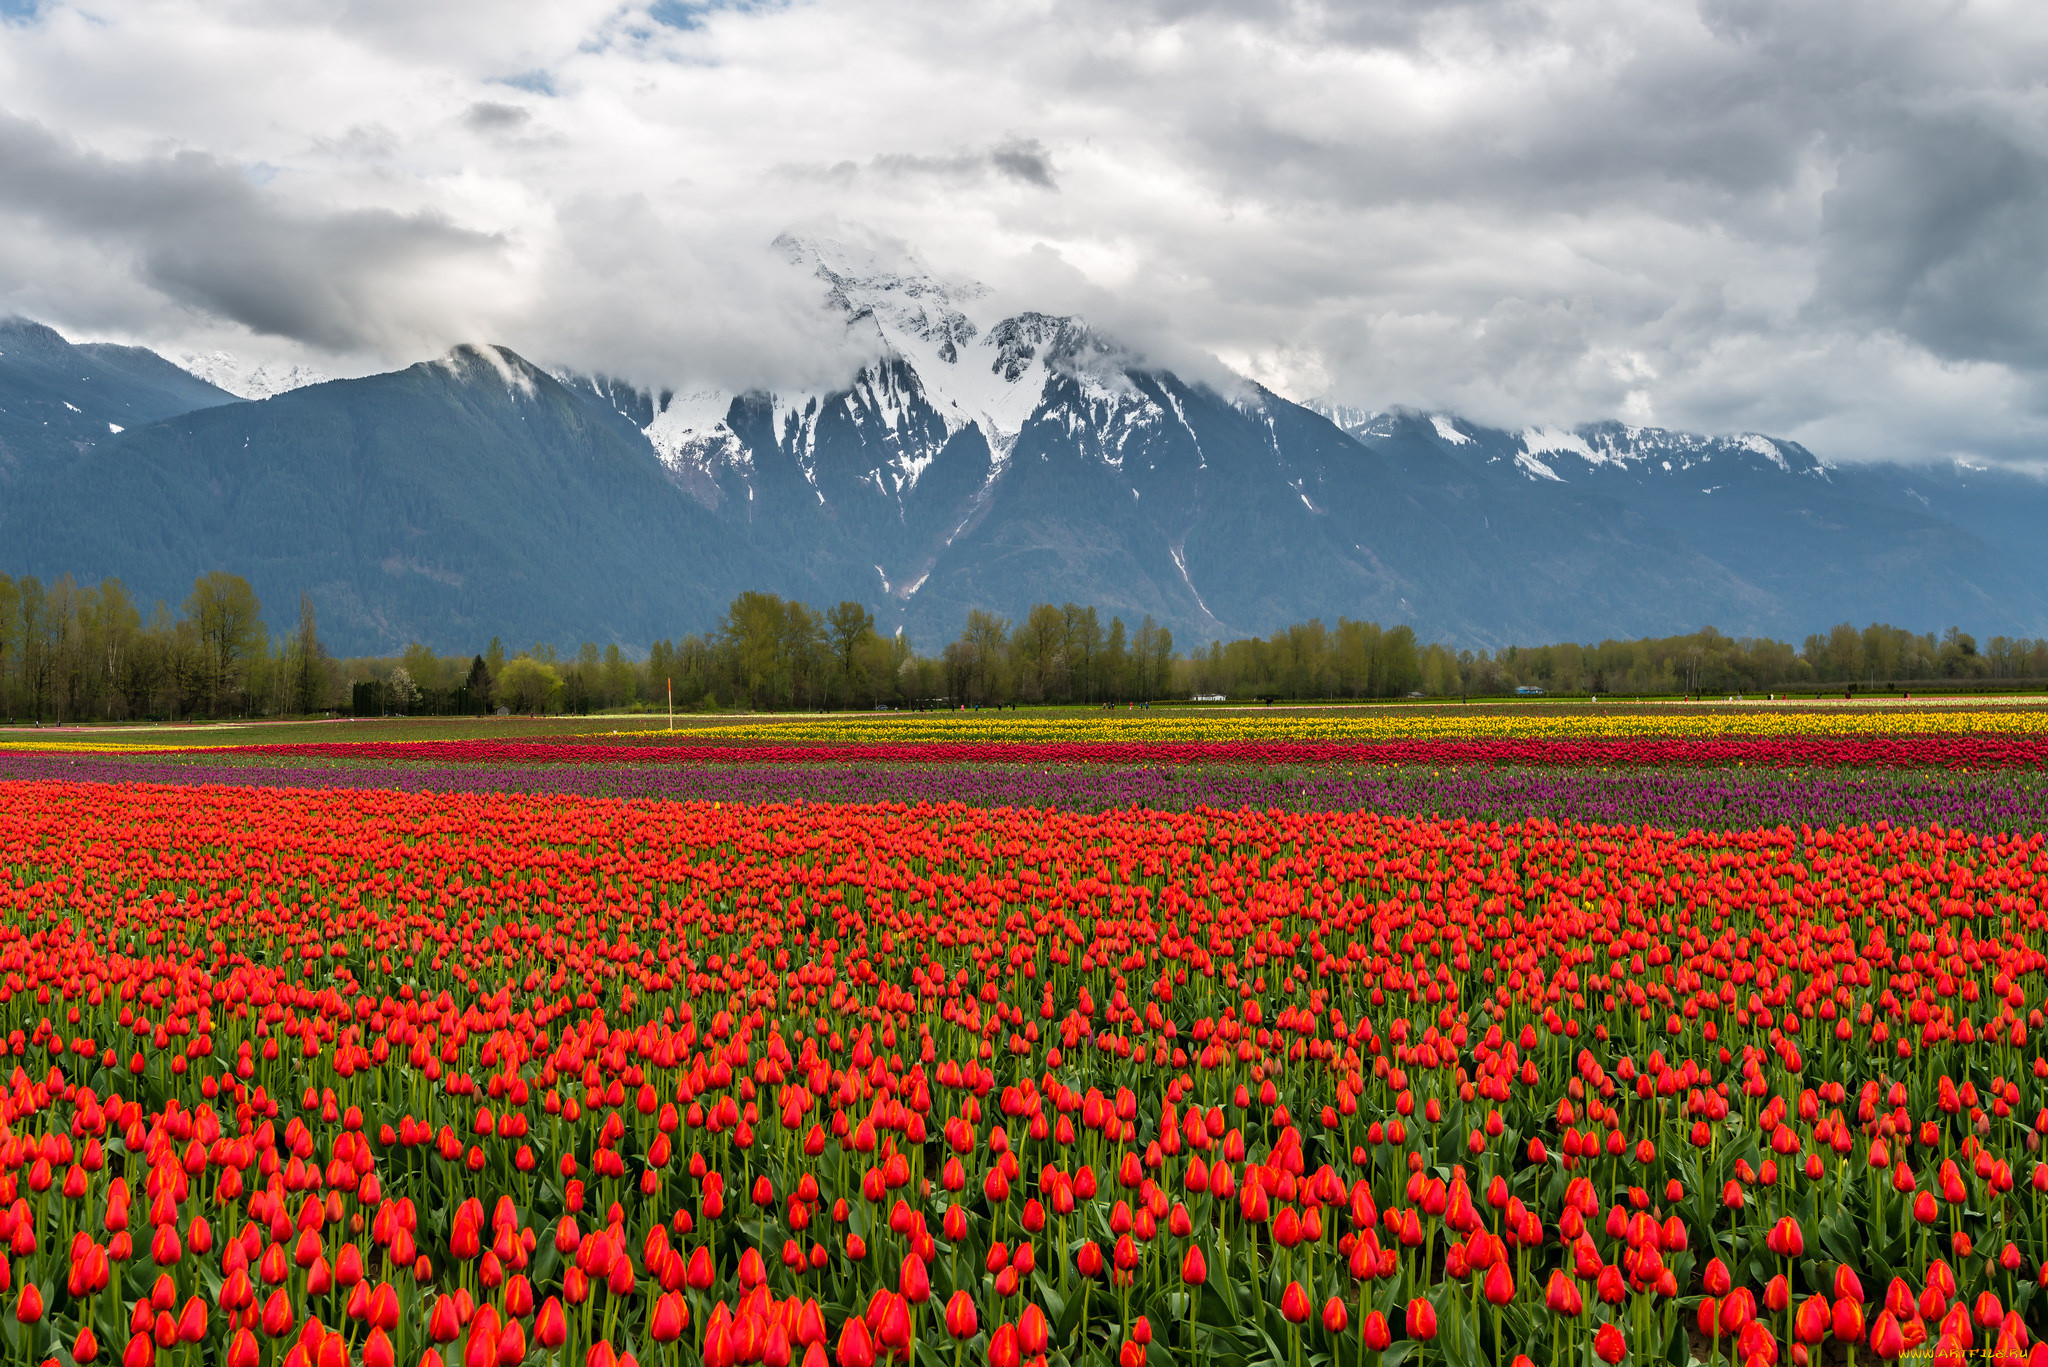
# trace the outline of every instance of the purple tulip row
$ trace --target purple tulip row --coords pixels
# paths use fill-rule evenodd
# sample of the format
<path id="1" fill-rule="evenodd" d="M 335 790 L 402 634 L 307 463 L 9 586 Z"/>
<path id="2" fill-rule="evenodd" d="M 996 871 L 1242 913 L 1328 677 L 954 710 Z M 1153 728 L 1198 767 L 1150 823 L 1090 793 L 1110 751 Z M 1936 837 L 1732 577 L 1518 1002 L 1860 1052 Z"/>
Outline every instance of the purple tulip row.
<path id="1" fill-rule="evenodd" d="M 1530 818 L 1673 828 L 1892 823 L 1992 831 L 2048 831 L 2048 777 L 2027 773 L 1479 769 L 1382 769 L 1358 771 L 1245 766 L 1172 768 L 860 765 L 649 766 L 400 765 L 36 753 L 0 753 L 0 779 L 195 784 L 282 788 L 535 793 L 664 800 L 962 803 L 977 807 L 1034 806 L 1089 811 L 1142 807 L 1161 810 L 1267 808 L 1315 811 L 1365 810 L 1513 822 Z"/>

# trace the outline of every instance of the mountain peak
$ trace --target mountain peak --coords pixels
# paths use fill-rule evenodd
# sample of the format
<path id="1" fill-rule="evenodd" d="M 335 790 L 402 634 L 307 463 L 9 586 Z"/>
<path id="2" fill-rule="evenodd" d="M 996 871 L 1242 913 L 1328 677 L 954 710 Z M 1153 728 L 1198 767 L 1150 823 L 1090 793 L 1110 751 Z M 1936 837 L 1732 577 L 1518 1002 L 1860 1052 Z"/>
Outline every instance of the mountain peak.
<path id="1" fill-rule="evenodd" d="M 19 315 L 0 316 L 0 354 L 10 349 L 41 355 L 53 355 L 69 350 L 71 344 L 52 327 Z"/>
<path id="2" fill-rule="evenodd" d="M 169 358 L 188 373 L 226 392 L 247 400 L 259 401 L 299 388 L 327 382 L 337 377 L 304 364 L 285 362 L 251 362 L 225 350 L 217 349 L 206 353 L 186 352 Z"/>
<path id="3" fill-rule="evenodd" d="M 430 364 L 445 370 L 463 383 L 476 383 L 493 376 L 508 389 L 526 398 L 535 397 L 540 380 L 554 378 L 508 348 L 489 344 L 463 343 L 454 347 Z"/>

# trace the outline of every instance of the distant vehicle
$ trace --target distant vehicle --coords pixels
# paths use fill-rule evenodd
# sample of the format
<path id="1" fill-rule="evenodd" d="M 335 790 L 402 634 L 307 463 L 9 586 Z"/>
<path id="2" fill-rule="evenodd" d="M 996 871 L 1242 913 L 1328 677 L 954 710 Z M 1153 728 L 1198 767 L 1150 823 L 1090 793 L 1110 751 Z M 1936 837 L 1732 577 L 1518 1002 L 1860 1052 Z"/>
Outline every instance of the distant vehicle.
<path id="1" fill-rule="evenodd" d="M 1517 696 L 1540 696 L 1544 694 L 1544 690 L 1540 687 L 1532 685 L 1525 685 L 1516 687 L 1515 692 Z"/>
<path id="2" fill-rule="evenodd" d="M 1227 701 L 1227 696 L 1220 693 L 1194 695 L 1190 700 L 1194 702 L 1214 702 L 1218 703 Z"/>

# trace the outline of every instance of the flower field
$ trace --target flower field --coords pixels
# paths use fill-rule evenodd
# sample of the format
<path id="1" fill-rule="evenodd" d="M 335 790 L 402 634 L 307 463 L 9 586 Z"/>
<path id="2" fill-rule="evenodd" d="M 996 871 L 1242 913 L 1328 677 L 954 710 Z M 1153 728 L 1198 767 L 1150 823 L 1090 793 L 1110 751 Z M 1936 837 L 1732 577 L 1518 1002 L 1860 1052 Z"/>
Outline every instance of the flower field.
<path id="1" fill-rule="evenodd" d="M 0 1348 L 22 1363 L 259 1367 L 953 1363 L 1486 1364 L 2048 1362 L 2048 1049 L 2048 815 L 2036 712 L 1948 709 L 1892 717 L 1892 731 L 1761 725 L 1746 732 L 1095 735 L 795 724 L 661 740 L 0 751 Z M 1492 746 L 1436 768 L 1399 746 Z M 1558 747 L 1634 748 L 1645 758 L 1595 761 Z"/>

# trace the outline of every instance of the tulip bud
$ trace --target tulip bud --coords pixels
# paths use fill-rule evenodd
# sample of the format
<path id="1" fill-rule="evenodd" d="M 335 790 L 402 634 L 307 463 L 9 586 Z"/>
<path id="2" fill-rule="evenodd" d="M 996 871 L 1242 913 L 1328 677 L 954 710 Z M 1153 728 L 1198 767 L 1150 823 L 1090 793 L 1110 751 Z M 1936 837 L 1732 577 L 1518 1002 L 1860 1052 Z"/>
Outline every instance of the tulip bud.
<path id="1" fill-rule="evenodd" d="M 963 1289 L 954 1292 L 944 1308 L 944 1321 L 948 1334 L 959 1340 L 971 1339 L 979 1330 L 978 1311 L 970 1295 Z"/>
<path id="2" fill-rule="evenodd" d="M 1887 1310 L 1880 1312 L 1870 1332 L 1870 1346 L 1880 1359 L 1888 1361 L 1899 1357 L 1905 1350 L 1904 1335 L 1898 1320 Z"/>
<path id="3" fill-rule="evenodd" d="M 1817 1294 L 1808 1297 L 1800 1305 L 1794 1319 L 1794 1336 L 1799 1342 L 1809 1345 L 1819 1344 L 1829 1334 L 1832 1324 L 1830 1307 L 1827 1297 Z"/>
<path id="4" fill-rule="evenodd" d="M 1026 1308 L 1017 1323 L 1017 1336 L 1020 1349 L 1026 1354 L 1037 1355 L 1045 1352 L 1049 1341 L 1050 1327 L 1043 1310 L 1034 1302 Z"/>
<path id="5" fill-rule="evenodd" d="M 559 1300 L 551 1295 L 541 1306 L 535 1318 L 535 1337 L 540 1344 L 551 1351 L 560 1347 L 567 1337 L 566 1318 Z"/>
<path id="6" fill-rule="evenodd" d="M 674 1343 L 681 1335 L 688 1322 L 688 1309 L 678 1291 L 668 1291 L 655 1302 L 650 1318 L 649 1337 L 659 1344 Z"/>

